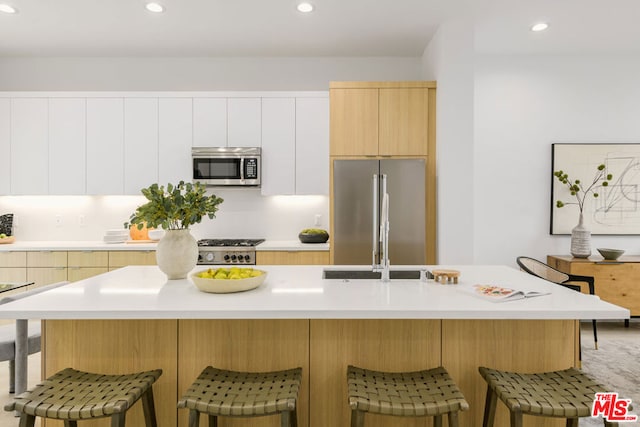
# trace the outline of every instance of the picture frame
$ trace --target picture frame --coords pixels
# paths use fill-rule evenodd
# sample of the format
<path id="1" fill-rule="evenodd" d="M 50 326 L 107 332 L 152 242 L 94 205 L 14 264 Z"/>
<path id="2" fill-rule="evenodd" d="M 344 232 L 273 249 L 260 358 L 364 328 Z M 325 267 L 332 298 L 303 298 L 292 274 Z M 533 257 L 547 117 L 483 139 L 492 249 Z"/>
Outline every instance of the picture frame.
<path id="1" fill-rule="evenodd" d="M 587 194 L 583 209 L 584 225 L 595 235 L 640 235 L 640 143 L 552 143 L 552 175 L 550 229 L 550 234 L 555 235 L 571 234 L 571 230 L 578 224 L 580 211 L 577 205 L 575 195 L 571 195 L 569 188 L 554 176 L 554 172 L 562 170 L 573 181 L 578 178 L 585 186 L 590 185 L 597 173 L 598 165 L 605 164 L 605 174 L 611 174 L 612 178 L 606 188 L 597 184 L 594 190 L 598 195 Z M 557 201 L 563 202 L 566 206 L 558 208 Z"/>

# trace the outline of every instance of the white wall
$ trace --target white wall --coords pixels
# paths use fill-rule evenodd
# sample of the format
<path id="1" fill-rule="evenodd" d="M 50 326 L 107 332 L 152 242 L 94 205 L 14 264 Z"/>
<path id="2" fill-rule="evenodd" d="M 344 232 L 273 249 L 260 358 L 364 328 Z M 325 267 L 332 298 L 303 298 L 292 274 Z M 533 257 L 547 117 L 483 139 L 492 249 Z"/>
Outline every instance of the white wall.
<path id="1" fill-rule="evenodd" d="M 448 22 L 440 27 L 423 55 L 423 80 L 437 80 L 437 231 L 437 262 L 443 264 L 473 264 L 474 230 L 474 196 L 475 186 L 473 178 L 474 165 L 473 104 L 473 80 L 474 60 L 473 51 L 474 39 L 473 24 L 465 19 Z"/>
<path id="2" fill-rule="evenodd" d="M 528 255 L 544 260 L 547 254 L 569 254 L 569 236 L 550 236 L 551 143 L 556 142 L 640 142 L 640 57 L 600 56 L 514 56 L 476 56 L 475 94 L 474 231 L 474 262 L 480 264 L 514 264 L 516 255 Z M 611 247 L 624 249 L 631 254 L 640 254 L 640 239 L 636 236 L 592 236 L 592 247 Z"/>
<path id="3" fill-rule="evenodd" d="M 328 90 L 329 81 L 368 80 L 420 80 L 421 58 L 395 58 L 0 58 L 0 91 L 132 91 L 287 90 Z M 121 227 L 135 207 L 144 202 L 143 197 L 0 197 L 0 214 L 12 212 L 16 215 L 18 225 L 14 231 L 19 240 L 101 240 L 106 229 Z M 327 196 L 288 196 L 262 197 L 257 190 L 219 190 L 214 192 L 225 199 L 215 220 L 207 220 L 193 228 L 193 234 L 198 238 L 228 237 L 265 238 L 277 240 L 295 240 L 300 229 L 314 226 L 315 214 L 322 215 L 319 227 L 328 229 L 329 201 Z M 62 226 L 57 227 L 55 223 L 56 214 L 62 216 Z M 80 228 L 78 218 L 84 216 L 85 225 Z"/>
<path id="4" fill-rule="evenodd" d="M 299 58 L 0 58 L 0 91 L 65 91 L 69 90 L 88 91 L 177 91 L 222 90 L 328 90 L 328 81 L 389 80 L 415 80 L 420 78 L 420 58 L 392 57 L 356 58 Z"/>
<path id="5" fill-rule="evenodd" d="M 41 240 L 61 240 L 65 241 L 84 240 L 102 240 L 107 229 L 121 228 L 136 207 L 146 202 L 144 196 L 2 196 L 0 200 L 0 214 L 14 213 L 15 221 L 14 232 L 16 239 L 24 241 Z M 191 229 L 195 238 L 265 238 L 275 240 L 296 240 L 298 232 L 303 228 L 316 227 L 328 229 L 328 196 L 260 196 L 258 189 L 216 189 L 212 192 L 224 199 L 214 219 L 204 218 L 202 222 Z M 314 225 L 316 214 L 320 215 L 320 225 Z M 80 216 L 84 216 L 84 225 L 80 225 Z M 56 225 L 56 217 L 60 217 L 61 225 Z"/>

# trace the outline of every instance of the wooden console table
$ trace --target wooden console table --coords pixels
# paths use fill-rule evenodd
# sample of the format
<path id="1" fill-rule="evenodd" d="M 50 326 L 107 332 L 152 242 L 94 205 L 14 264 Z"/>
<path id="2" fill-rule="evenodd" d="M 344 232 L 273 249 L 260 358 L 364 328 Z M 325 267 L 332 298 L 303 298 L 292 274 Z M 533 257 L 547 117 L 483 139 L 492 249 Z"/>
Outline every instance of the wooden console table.
<path id="1" fill-rule="evenodd" d="M 591 276 L 595 277 L 595 286 L 596 294 L 603 300 L 629 309 L 633 317 L 640 316 L 640 256 L 623 256 L 615 261 L 606 261 L 598 256 L 593 256 L 586 259 L 576 258 L 569 255 L 547 255 L 547 263 L 553 267 L 568 274 Z M 624 323 L 628 325 L 628 320 Z"/>

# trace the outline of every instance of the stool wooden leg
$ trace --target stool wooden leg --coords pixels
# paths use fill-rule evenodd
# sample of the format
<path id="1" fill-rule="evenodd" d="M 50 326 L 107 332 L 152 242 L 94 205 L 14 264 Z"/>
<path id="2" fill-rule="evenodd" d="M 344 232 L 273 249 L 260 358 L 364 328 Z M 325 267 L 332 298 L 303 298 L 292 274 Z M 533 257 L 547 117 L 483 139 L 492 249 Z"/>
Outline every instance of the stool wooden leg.
<path id="1" fill-rule="evenodd" d="M 513 427 L 523 427 L 523 416 L 522 412 L 520 412 L 510 411 L 510 422 L 511 422 L 510 426 Z"/>
<path id="2" fill-rule="evenodd" d="M 448 415 L 448 426 L 451 427 L 457 427 L 459 426 L 458 417 L 458 412 L 456 411 L 454 412 L 450 412 Z"/>
<path id="3" fill-rule="evenodd" d="M 188 426 L 191 427 L 199 427 L 199 416 L 200 416 L 199 412 L 193 409 L 190 409 L 189 414 L 189 422 Z"/>
<path id="4" fill-rule="evenodd" d="M 495 415 L 497 400 L 497 396 L 488 385 L 485 406 L 483 422 L 483 427 L 493 427 Z"/>
<path id="5" fill-rule="evenodd" d="M 218 427 L 218 417 L 213 415 L 209 415 L 209 427 Z"/>
<path id="6" fill-rule="evenodd" d="M 281 427 L 291 427 L 291 413 L 288 411 L 285 411 L 281 412 Z"/>
<path id="7" fill-rule="evenodd" d="M 434 424 L 433 422 L 434 427 L 442 427 L 442 417 L 441 415 L 438 415 L 434 416 Z"/>
<path id="8" fill-rule="evenodd" d="M 291 412 L 291 427 L 298 427 L 297 418 L 297 408 L 293 408 L 295 409 Z"/>
<path id="9" fill-rule="evenodd" d="M 154 401 L 152 388 L 148 388 L 148 390 L 142 395 L 141 400 L 142 398 L 143 409 L 146 427 L 157 427 L 157 421 L 156 417 Z"/>
<path id="10" fill-rule="evenodd" d="M 578 427 L 579 423 L 579 419 L 577 418 L 567 418 L 566 423 L 566 427 Z"/>
<path id="11" fill-rule="evenodd" d="M 125 427 L 125 423 L 126 411 L 124 411 L 124 412 L 112 415 L 111 418 L 111 427 Z"/>
<path id="12" fill-rule="evenodd" d="M 77 421 L 73 420 L 64 420 L 64 426 L 67 427 L 77 427 Z"/>
<path id="13" fill-rule="evenodd" d="M 352 409 L 351 416 L 351 427 L 364 427 L 364 412 L 359 411 L 354 409 Z"/>
<path id="14" fill-rule="evenodd" d="M 19 427 L 33 427 L 35 423 L 35 416 L 25 414 L 21 414 L 19 422 Z"/>

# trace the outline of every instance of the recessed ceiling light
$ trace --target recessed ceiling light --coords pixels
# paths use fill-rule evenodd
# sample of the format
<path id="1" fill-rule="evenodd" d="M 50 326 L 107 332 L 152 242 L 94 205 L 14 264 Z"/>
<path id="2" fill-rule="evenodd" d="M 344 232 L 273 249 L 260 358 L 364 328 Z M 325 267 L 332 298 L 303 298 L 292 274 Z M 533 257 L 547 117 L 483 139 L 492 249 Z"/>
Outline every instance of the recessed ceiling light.
<path id="1" fill-rule="evenodd" d="M 548 23 L 544 22 L 539 23 L 535 24 L 531 27 L 531 31 L 536 32 L 544 31 L 545 30 L 549 27 Z"/>
<path id="2" fill-rule="evenodd" d="M 7 4 L 0 4 L 0 12 L 6 13 L 9 14 L 14 14 L 18 11 L 16 9 L 11 6 Z"/>
<path id="3" fill-rule="evenodd" d="M 163 12 L 164 11 L 164 7 L 158 3 L 152 2 L 146 4 L 146 9 L 152 12 L 159 13 Z"/>
<path id="4" fill-rule="evenodd" d="M 308 2 L 302 2 L 297 5 L 297 10 L 300 12 L 305 13 L 309 13 L 313 11 L 314 9 L 314 5 Z"/>

